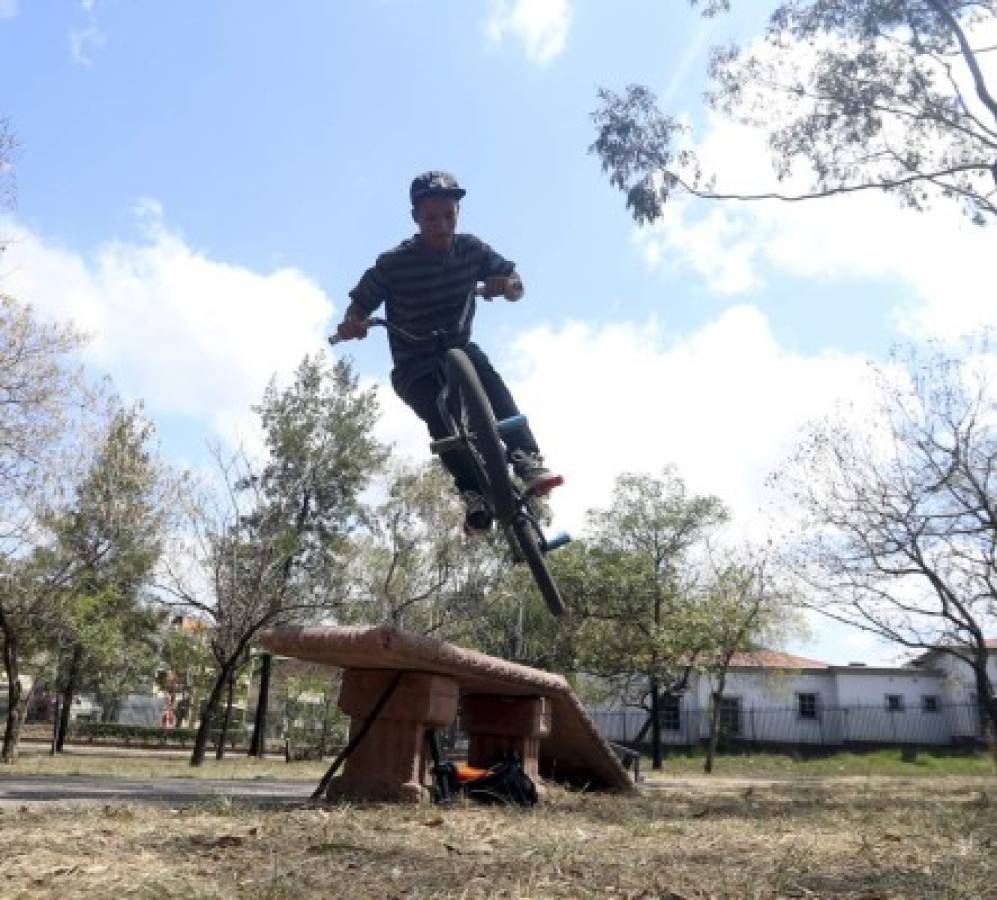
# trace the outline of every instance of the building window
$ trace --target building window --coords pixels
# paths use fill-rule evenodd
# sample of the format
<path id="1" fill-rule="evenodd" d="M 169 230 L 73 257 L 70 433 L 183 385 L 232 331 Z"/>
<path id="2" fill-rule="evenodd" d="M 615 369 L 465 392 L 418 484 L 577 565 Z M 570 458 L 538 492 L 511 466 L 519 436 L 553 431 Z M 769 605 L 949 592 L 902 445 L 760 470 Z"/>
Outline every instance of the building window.
<path id="1" fill-rule="evenodd" d="M 886 704 L 886 709 L 891 712 L 904 712 L 905 708 L 904 699 L 903 695 L 895 694 L 885 694 Z"/>
<path id="2" fill-rule="evenodd" d="M 814 693 L 801 693 L 797 695 L 798 705 L 798 714 L 799 718 L 804 719 L 815 720 L 819 718 L 818 694 Z"/>
<path id="3" fill-rule="evenodd" d="M 922 701 L 922 712 L 929 713 L 935 713 L 939 712 L 939 698 L 934 695 L 923 695 L 921 699 Z"/>
<path id="4" fill-rule="evenodd" d="M 741 705 L 739 697 L 720 697 L 720 704 L 719 722 L 721 733 L 735 736 L 741 734 Z"/>
<path id="5" fill-rule="evenodd" d="M 680 697 L 672 695 L 661 696 L 659 705 L 661 726 L 664 731 L 680 731 L 681 727 L 680 706 Z"/>

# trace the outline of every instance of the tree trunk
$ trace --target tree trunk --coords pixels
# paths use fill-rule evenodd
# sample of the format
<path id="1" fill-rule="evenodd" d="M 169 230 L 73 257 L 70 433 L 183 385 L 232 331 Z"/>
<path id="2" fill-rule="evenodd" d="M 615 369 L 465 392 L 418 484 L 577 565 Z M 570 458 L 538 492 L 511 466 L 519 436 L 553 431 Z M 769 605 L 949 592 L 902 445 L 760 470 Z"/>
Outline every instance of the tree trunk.
<path id="1" fill-rule="evenodd" d="M 708 774 L 712 773 L 718 743 L 721 706 L 721 700 L 724 691 L 727 671 L 725 666 L 718 674 L 717 689 L 712 695 L 713 703 L 711 711 L 710 725 L 706 760 L 704 766 L 704 772 Z"/>
<path id="2" fill-rule="evenodd" d="M 248 755 L 262 758 L 265 754 L 265 737 L 268 709 L 272 656 L 269 652 L 261 655 L 260 681 L 258 699 L 255 713 L 253 733 Z"/>
<path id="3" fill-rule="evenodd" d="M 190 762 L 190 766 L 199 766 L 204 762 L 210 732 L 211 724 L 223 690 L 236 666 L 238 658 L 237 654 L 227 661 L 221 668 L 201 712 L 201 718 L 196 734 Z"/>
<path id="4" fill-rule="evenodd" d="M 69 727 L 72 703 L 75 695 L 76 688 L 82 652 L 80 645 L 74 647 L 69 669 L 66 679 L 54 748 L 55 752 L 62 752 L 63 750 Z"/>
<path id="5" fill-rule="evenodd" d="M 997 694 L 987 672 L 988 650 L 985 646 L 976 654 L 974 668 L 979 708 L 978 714 L 980 718 L 984 739 L 995 760 L 997 760 Z"/>
<path id="6" fill-rule="evenodd" d="M 8 706 L 3 744 L 0 753 L 0 762 L 9 764 L 16 761 L 22 717 L 21 703 L 22 699 L 22 689 L 19 678 L 17 647 L 16 637 L 8 630 L 4 628 L 4 667 L 8 682 Z"/>
<path id="7" fill-rule="evenodd" d="M 117 694 L 111 694 L 99 697 L 101 708 L 101 722 L 110 724 L 116 722 L 120 710 L 121 702 L 121 697 Z"/>
<path id="8" fill-rule="evenodd" d="M 652 677 L 650 681 L 652 729 L 652 767 L 654 771 L 660 771 L 663 766 L 662 737 L 662 726 L 660 712 L 660 691 L 657 677 Z"/>
<path id="9" fill-rule="evenodd" d="M 719 735 L 720 705 L 720 700 L 722 695 L 722 691 L 715 691 L 711 696 L 712 700 L 706 758 L 704 764 L 704 773 L 711 774 L 713 769 Z"/>
<path id="10" fill-rule="evenodd" d="M 225 746 L 227 740 L 233 702 L 233 698 L 235 678 L 235 670 L 230 673 L 227 683 L 227 694 L 225 710 L 218 740 L 216 746 L 216 760 L 221 760 L 224 758 Z"/>

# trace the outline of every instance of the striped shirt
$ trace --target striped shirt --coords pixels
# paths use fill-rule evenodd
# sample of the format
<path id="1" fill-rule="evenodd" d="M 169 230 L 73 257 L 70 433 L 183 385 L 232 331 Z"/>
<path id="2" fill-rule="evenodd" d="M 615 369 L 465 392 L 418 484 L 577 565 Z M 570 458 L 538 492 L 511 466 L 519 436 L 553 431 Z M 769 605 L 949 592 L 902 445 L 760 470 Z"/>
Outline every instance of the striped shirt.
<path id="1" fill-rule="evenodd" d="M 456 234 L 446 253 L 425 248 L 417 236 L 378 256 L 374 266 L 366 271 L 348 296 L 369 315 L 384 302 L 387 321 L 416 335 L 427 335 L 434 330 L 443 329 L 454 334 L 448 346 L 465 346 L 469 340 L 475 308 L 473 293 L 476 284 L 491 276 L 512 274 L 516 266 L 478 238 L 469 234 Z M 436 348 L 431 340 L 418 344 L 410 343 L 390 333 L 389 342 L 396 373 L 418 367 L 434 354 Z M 470 295 L 472 295 L 465 319 L 460 322 Z"/>

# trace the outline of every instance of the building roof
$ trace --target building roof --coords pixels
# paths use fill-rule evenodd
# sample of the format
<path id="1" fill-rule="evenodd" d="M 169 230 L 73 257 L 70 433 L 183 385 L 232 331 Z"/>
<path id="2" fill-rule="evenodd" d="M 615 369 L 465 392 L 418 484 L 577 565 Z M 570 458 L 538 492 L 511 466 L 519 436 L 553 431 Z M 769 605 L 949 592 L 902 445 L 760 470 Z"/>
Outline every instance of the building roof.
<path id="1" fill-rule="evenodd" d="M 936 648 L 927 651 L 917 656 L 911 662 L 912 665 L 920 665 L 925 661 L 940 651 Z M 997 650 L 997 637 L 988 637 L 984 639 L 984 643 L 988 650 Z M 948 645 L 954 649 L 962 649 L 956 645 Z"/>
<path id="2" fill-rule="evenodd" d="M 176 615 L 170 620 L 170 627 L 175 630 L 185 634 L 201 634 L 207 631 L 209 627 L 208 623 L 201 618 L 192 616 Z"/>
<path id="3" fill-rule="evenodd" d="M 802 670 L 807 669 L 827 669 L 832 665 L 826 662 L 796 655 L 781 651 L 761 649 L 755 651 L 734 653 L 730 662 L 730 667 L 747 668 L 788 669 Z"/>

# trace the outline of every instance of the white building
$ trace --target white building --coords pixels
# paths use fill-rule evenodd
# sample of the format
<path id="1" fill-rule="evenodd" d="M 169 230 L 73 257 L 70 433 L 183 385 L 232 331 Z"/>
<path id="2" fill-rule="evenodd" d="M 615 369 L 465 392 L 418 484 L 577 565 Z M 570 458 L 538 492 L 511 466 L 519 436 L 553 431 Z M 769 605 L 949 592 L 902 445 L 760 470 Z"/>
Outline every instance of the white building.
<path id="1" fill-rule="evenodd" d="M 781 745 L 826 746 L 904 743 L 942 745 L 979 739 L 983 735 L 981 712 L 971 668 L 950 655 L 933 651 L 904 666 L 877 666 L 860 663 L 836 665 L 779 651 L 764 651 L 736 654 L 728 671 L 720 711 L 722 733 L 729 740 Z M 713 686 L 708 675 L 693 675 L 688 689 L 679 696 L 663 698 L 663 740 L 670 745 L 687 746 L 707 740 Z M 612 740 L 632 740 L 647 721 L 644 710 L 601 709 L 592 712 L 599 728 Z M 989 640 L 991 679 L 997 684 L 997 639 Z"/>

